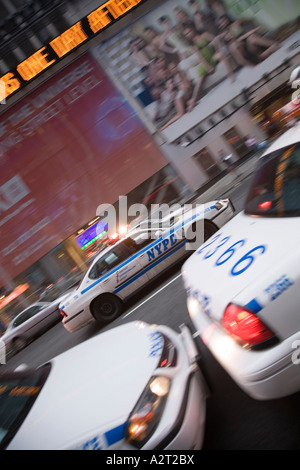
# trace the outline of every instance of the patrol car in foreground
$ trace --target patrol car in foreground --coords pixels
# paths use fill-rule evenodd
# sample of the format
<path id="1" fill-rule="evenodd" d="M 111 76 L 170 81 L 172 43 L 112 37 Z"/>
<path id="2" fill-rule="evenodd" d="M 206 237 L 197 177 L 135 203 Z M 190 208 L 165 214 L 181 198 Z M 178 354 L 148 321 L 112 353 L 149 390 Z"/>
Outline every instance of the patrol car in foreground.
<path id="1" fill-rule="evenodd" d="M 250 186 L 244 209 L 201 246 L 185 263 L 182 268 L 184 285 L 187 291 L 187 302 L 189 313 L 199 336 L 215 357 L 243 390 L 256 399 L 273 399 L 288 395 L 300 390 L 300 201 L 300 126 L 297 125 L 277 139 L 260 158 Z"/>
<path id="2" fill-rule="evenodd" d="M 130 450 L 141 449 L 192 450 L 201 448 L 204 434 L 206 410 L 206 387 L 197 364 L 197 350 L 187 327 L 182 325 L 180 334 L 165 326 L 151 326 L 142 322 L 130 322 L 100 334 L 63 353 L 37 369 L 0 374 L 0 449 L 17 450 L 110 450 L 117 449 Z"/>
<path id="3" fill-rule="evenodd" d="M 62 323 L 69 332 L 73 332 L 92 322 L 98 321 L 104 324 L 111 322 L 121 314 L 125 300 L 172 265 L 185 256 L 191 254 L 191 249 L 205 240 L 233 216 L 233 209 L 230 199 L 198 205 L 193 208 L 189 206 L 167 214 L 158 221 L 152 220 L 150 225 L 148 219 L 129 232 L 127 236 L 103 251 L 97 256 L 75 292 L 66 299 L 59 307 L 63 317 Z"/>

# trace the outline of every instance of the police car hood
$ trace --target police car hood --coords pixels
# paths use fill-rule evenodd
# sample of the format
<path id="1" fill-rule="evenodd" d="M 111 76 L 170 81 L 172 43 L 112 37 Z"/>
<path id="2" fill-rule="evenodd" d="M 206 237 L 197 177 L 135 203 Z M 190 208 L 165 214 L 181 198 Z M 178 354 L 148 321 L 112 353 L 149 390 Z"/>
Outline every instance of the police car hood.
<path id="1" fill-rule="evenodd" d="M 242 212 L 236 216 L 199 248 L 185 263 L 182 268 L 184 284 L 189 296 L 196 298 L 205 312 L 215 320 L 221 321 L 225 308 L 231 301 L 243 306 L 247 306 L 256 312 L 264 307 L 271 300 L 267 290 L 277 281 L 286 277 L 293 276 L 292 272 L 295 268 L 300 254 L 300 226 L 298 217 L 290 218 L 266 218 L 249 216 Z"/>
<path id="2" fill-rule="evenodd" d="M 45 384 L 21 427 L 10 444 L 8 449 L 50 449 L 83 448 L 97 437 L 97 446 L 102 448 L 114 443 L 122 438 L 128 416 L 137 402 L 158 364 L 161 348 L 157 346 L 163 342 L 158 340 L 157 331 L 143 323 L 137 322 L 126 324 L 104 332 L 55 358 L 52 362 L 51 371 Z"/>

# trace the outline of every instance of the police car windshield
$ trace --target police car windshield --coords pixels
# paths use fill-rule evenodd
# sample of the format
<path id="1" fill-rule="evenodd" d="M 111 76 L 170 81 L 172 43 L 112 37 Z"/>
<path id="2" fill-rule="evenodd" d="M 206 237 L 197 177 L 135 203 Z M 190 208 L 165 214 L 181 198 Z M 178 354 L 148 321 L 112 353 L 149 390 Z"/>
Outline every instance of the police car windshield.
<path id="1" fill-rule="evenodd" d="M 21 426 L 31 408 L 45 383 L 49 374 L 51 366 L 48 364 L 34 371 L 23 372 L 5 373 L 0 376 L 0 449 L 5 449 L 16 433 Z"/>
<path id="2" fill-rule="evenodd" d="M 267 217 L 291 217 L 300 216 L 300 145 L 296 144 L 276 151 L 262 158 L 253 178 L 246 201 L 245 208 L 245 213 L 251 215 L 257 215 Z"/>

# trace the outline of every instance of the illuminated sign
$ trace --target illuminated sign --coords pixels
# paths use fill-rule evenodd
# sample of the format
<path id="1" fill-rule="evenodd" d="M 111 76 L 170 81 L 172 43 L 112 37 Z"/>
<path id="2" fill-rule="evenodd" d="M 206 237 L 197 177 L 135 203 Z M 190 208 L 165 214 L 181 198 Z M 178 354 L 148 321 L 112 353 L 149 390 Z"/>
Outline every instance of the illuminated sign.
<path id="1" fill-rule="evenodd" d="M 0 309 L 7 305 L 13 300 L 15 299 L 27 290 L 30 286 L 27 284 L 22 284 L 24 285 L 17 286 L 12 293 L 11 293 L 6 297 L 0 302 Z"/>
<path id="2" fill-rule="evenodd" d="M 123 16 L 140 4 L 145 3 L 146 0 L 109 0 L 63 33 L 55 38 L 47 45 L 43 47 L 18 65 L 15 71 L 8 72 L 0 78 L 0 82 L 5 85 L 5 96 L 2 98 L 7 98 L 25 85 L 46 69 L 59 61 L 60 59 L 104 29 L 117 21 Z"/>
<path id="3" fill-rule="evenodd" d="M 2 384 L 4 383 L 0 384 L 0 395 L 6 394 L 6 395 L 18 397 L 21 396 L 33 396 L 37 394 L 40 390 L 40 386 L 27 386 L 29 385 L 22 386 L 18 386 L 18 385 L 11 389 L 12 384 Z"/>
<path id="4" fill-rule="evenodd" d="M 85 231 L 76 237 L 76 241 L 82 250 L 83 250 L 105 235 L 107 231 L 108 227 L 106 222 L 100 222 L 93 225 Z"/>

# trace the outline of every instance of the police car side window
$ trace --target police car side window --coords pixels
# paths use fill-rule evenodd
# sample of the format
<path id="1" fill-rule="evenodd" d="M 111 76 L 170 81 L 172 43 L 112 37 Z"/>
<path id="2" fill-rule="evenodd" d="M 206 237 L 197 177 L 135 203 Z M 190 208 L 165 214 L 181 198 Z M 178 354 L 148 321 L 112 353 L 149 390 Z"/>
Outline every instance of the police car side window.
<path id="1" fill-rule="evenodd" d="M 127 259 L 132 254 L 128 248 L 122 244 L 114 246 L 109 252 L 102 256 L 100 260 L 98 260 L 92 268 L 89 274 L 89 279 L 97 279 L 110 271 L 114 267 L 118 265 Z"/>
<path id="2" fill-rule="evenodd" d="M 95 263 L 95 264 L 91 269 L 89 276 L 90 279 L 96 279 L 98 278 L 107 271 L 108 271 L 108 268 L 103 260 L 99 260 L 99 261 Z"/>
<path id="3" fill-rule="evenodd" d="M 138 252 L 139 251 L 151 241 L 149 239 L 144 233 L 145 239 L 141 237 L 140 237 L 137 239 L 128 238 L 124 240 L 123 244 L 130 252 L 130 254 L 134 254 Z"/>

